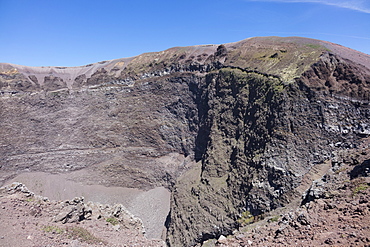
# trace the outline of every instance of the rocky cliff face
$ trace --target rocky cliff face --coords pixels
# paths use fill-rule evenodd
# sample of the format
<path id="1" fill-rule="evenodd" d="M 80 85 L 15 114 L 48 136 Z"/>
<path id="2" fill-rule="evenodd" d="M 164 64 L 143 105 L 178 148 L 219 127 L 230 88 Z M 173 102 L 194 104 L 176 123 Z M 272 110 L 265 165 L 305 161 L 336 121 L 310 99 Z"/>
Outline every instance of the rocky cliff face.
<path id="1" fill-rule="evenodd" d="M 167 243 L 172 246 L 190 246 L 208 239 L 229 234 L 242 223 L 247 214 L 261 217 L 269 211 L 283 206 L 295 200 L 311 185 L 310 171 L 317 170 L 324 172 L 328 169 L 326 161 L 334 158 L 336 151 L 343 149 L 356 149 L 370 134 L 369 114 L 370 56 L 331 43 L 301 38 L 286 38 L 268 37 L 249 39 L 232 44 L 173 48 L 162 52 L 145 54 L 132 58 L 108 61 L 76 68 L 31 68 L 23 66 L 4 64 L 0 66 L 1 109 L 0 133 L 1 173 L 3 181 L 17 172 L 30 171 L 67 172 L 82 169 L 92 171 L 83 179 L 93 183 L 128 187 L 145 188 L 164 185 L 172 191 L 171 211 L 167 219 Z M 171 159 L 174 153 L 179 154 L 183 158 Z"/>
<path id="2" fill-rule="evenodd" d="M 176 184 L 173 194 L 174 205 L 169 223 L 169 242 L 176 246 L 190 239 L 200 242 L 208 238 L 217 238 L 221 235 L 228 235 L 235 228 L 245 212 L 257 216 L 287 204 L 300 196 L 304 189 L 308 189 L 309 184 L 304 184 L 303 177 L 312 169 L 320 169 L 334 156 L 333 151 L 344 148 L 356 148 L 361 140 L 369 135 L 369 107 L 367 98 L 351 96 L 354 87 L 347 91 L 333 92 L 324 88 L 317 90 L 305 83 L 312 71 L 324 70 L 321 60 L 294 83 L 286 84 L 278 79 L 252 73 L 242 72 L 238 69 L 223 69 L 209 77 L 204 100 L 208 107 L 203 121 L 204 129 L 208 131 L 203 138 L 206 142 L 197 171 L 193 171 L 191 177 L 185 176 Z M 190 231 L 176 231 L 184 227 Z M 326 59 L 328 55 L 323 55 L 322 59 Z M 335 73 L 325 70 L 327 74 Z M 196 242 L 188 242 L 189 246 Z M 337 85 L 341 88 L 346 85 Z"/>

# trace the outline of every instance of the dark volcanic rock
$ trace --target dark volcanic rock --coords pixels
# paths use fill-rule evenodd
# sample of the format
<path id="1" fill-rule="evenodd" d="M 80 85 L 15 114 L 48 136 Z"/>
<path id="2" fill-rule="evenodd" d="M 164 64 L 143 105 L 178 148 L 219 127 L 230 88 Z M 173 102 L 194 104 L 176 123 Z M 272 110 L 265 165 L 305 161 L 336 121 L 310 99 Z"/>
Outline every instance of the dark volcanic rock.
<path id="1" fill-rule="evenodd" d="M 370 134 L 369 114 L 370 56 L 327 42 L 294 37 L 290 38 L 267 37 L 250 39 L 230 44 L 172 48 L 161 52 L 143 54 L 134 58 L 113 60 L 74 68 L 30 68 L 25 66 L 0 64 L 1 115 L 0 134 L 1 175 L 3 180 L 18 172 L 32 171 L 67 172 L 83 169 L 90 171 L 88 176 L 83 178 L 85 182 L 124 187 L 147 188 L 164 185 L 172 191 L 171 211 L 166 222 L 168 244 L 172 246 L 190 246 L 208 239 L 227 235 L 249 219 L 256 219 L 301 197 L 302 193 L 309 188 L 315 176 L 321 177 L 327 169 L 327 160 L 332 159 L 338 150 L 355 150 Z M 323 198 L 318 185 L 312 191 L 312 198 Z M 182 161 L 170 159 L 172 152 L 184 155 Z M 304 215 L 297 218 L 300 225 L 310 224 Z M 355 170 L 356 175 L 366 173 L 365 165 Z"/>
<path id="2" fill-rule="evenodd" d="M 301 205 L 287 205 L 284 209 L 273 211 L 263 220 L 257 221 L 250 225 L 244 226 L 232 236 L 223 241 L 219 241 L 215 245 L 209 240 L 205 246 L 244 246 L 247 244 L 253 246 L 287 246 L 291 245 L 306 246 L 318 246 L 322 245 L 345 246 L 368 246 L 370 242 L 370 233 L 368 224 L 363 223 L 368 222 L 370 217 L 369 211 L 370 205 L 368 200 L 370 191 L 369 177 L 365 177 L 351 178 L 351 170 L 356 163 L 363 164 L 367 156 L 352 149 L 353 150 L 340 150 L 332 161 L 334 166 L 327 171 L 322 178 L 314 181 L 310 189 L 306 191 L 306 196 Z M 368 140 L 364 140 L 365 150 L 369 150 L 368 144 Z M 352 156 L 352 160 L 349 163 L 348 156 Z"/>

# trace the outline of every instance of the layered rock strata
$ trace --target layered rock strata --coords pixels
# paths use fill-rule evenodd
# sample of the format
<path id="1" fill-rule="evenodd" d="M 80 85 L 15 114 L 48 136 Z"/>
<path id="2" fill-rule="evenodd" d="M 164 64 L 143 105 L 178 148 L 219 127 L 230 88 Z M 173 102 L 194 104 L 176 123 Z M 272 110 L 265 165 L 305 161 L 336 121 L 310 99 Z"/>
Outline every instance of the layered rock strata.
<path id="1" fill-rule="evenodd" d="M 287 204 L 296 198 L 311 184 L 305 180 L 312 169 L 326 170 L 326 160 L 333 157 L 335 151 L 342 149 L 356 149 L 360 141 L 370 135 L 369 110 L 370 56 L 331 43 L 303 38 L 266 37 L 249 39 L 231 44 L 172 48 L 163 52 L 145 54 L 132 58 L 108 61 L 75 68 L 35 68 L 6 64 L 0 66 L 1 113 L 0 130 L 1 175 L 3 180 L 23 171 L 69 172 L 82 169 L 92 171 L 82 179 L 91 183 L 147 189 L 164 185 L 172 191 L 171 210 L 166 223 L 168 244 L 172 246 L 190 246 L 208 239 L 230 234 L 240 223 L 246 212 L 256 217 Z M 183 158 L 173 159 L 175 153 Z"/>

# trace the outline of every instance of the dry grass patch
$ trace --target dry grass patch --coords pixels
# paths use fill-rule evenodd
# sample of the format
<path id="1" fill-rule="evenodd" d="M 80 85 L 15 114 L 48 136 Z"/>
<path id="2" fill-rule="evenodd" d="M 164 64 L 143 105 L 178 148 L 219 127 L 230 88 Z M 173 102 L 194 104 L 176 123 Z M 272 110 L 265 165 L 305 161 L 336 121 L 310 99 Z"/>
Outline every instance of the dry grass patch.
<path id="1" fill-rule="evenodd" d="M 106 241 L 103 240 L 94 236 L 94 235 L 84 228 L 75 226 L 77 227 L 68 227 L 66 230 L 66 232 L 69 238 L 76 239 L 85 242 L 89 244 L 107 244 Z"/>

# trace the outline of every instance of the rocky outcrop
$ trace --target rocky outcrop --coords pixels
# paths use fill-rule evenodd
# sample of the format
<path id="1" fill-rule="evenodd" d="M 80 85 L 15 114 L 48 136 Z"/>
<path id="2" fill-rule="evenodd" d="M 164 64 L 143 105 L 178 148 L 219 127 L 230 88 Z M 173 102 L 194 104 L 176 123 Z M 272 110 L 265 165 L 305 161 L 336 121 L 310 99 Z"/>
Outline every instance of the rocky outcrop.
<path id="1" fill-rule="evenodd" d="M 336 153 L 330 162 L 330 168 L 319 178 L 313 181 L 310 187 L 303 195 L 301 199 L 297 198 L 301 205 L 288 204 L 284 209 L 272 211 L 264 220 L 260 220 L 243 227 L 227 238 L 220 238 L 207 241 L 203 246 L 275 246 L 288 245 L 311 246 L 327 245 L 344 246 L 354 245 L 365 246 L 370 243 L 369 234 L 369 227 L 362 223 L 368 221 L 369 215 L 369 203 L 368 197 L 370 192 L 369 175 L 361 172 L 366 168 L 368 162 L 369 140 L 364 139 L 357 151 L 352 149 L 343 149 Z"/>
<path id="2" fill-rule="evenodd" d="M 322 91 L 331 95 L 343 96 L 364 101 L 370 101 L 369 86 L 370 77 L 369 79 L 370 70 L 365 67 L 360 66 L 349 60 L 346 60 L 333 54 L 325 53 L 320 58 L 320 60 L 312 66 L 309 70 L 304 73 L 299 82 L 304 84 L 317 91 Z"/>
<path id="3" fill-rule="evenodd" d="M 172 191 L 171 211 L 166 222 L 168 244 L 172 246 L 190 246 L 203 241 L 229 234 L 243 222 L 243 217 L 261 217 L 270 211 L 291 203 L 312 183 L 306 180 L 313 170 L 325 167 L 325 162 L 333 157 L 335 152 L 342 149 L 356 149 L 361 141 L 370 135 L 369 115 L 370 56 L 326 42 L 300 38 L 267 37 L 249 39 L 231 44 L 173 48 L 157 53 L 144 54 L 133 58 L 108 61 L 75 68 L 43 68 L 31 69 L 24 66 L 2 65 L 0 82 L 2 97 L 0 102 L 2 111 L 0 147 L 2 177 L 10 177 L 16 171 L 31 171 L 66 172 L 84 169 L 91 171 L 85 181 L 107 185 L 141 188 L 151 188 L 155 186 L 165 186 Z M 184 157 L 176 161 L 168 159 L 171 153 L 180 153 Z"/>
<path id="4" fill-rule="evenodd" d="M 72 223 L 81 221 L 90 217 L 91 217 L 92 211 L 88 206 L 87 208 L 83 202 L 83 197 L 80 198 L 76 197 L 71 201 L 66 201 L 62 207 L 64 207 L 63 208 L 59 214 L 55 216 L 54 221 L 56 222 L 60 222 L 58 221 L 65 223 L 69 222 Z"/>
<path id="5" fill-rule="evenodd" d="M 5 197 L 9 195 L 16 198 L 20 197 L 22 199 L 27 198 L 28 202 L 38 201 L 41 204 L 49 204 L 48 212 L 53 222 L 60 222 L 64 224 L 69 223 L 75 223 L 87 220 L 94 220 L 114 218 L 115 224 L 120 224 L 127 228 L 134 229 L 143 233 L 145 232 L 141 220 L 134 216 L 121 204 L 110 205 L 91 202 L 84 202 L 84 197 L 77 197 L 71 200 L 59 201 L 50 201 L 47 197 L 43 197 L 39 195 L 36 195 L 32 192 L 22 183 L 15 182 L 11 184 L 0 188 L 1 197 Z M 30 212 L 33 216 L 37 214 Z"/>
<path id="6" fill-rule="evenodd" d="M 134 216 L 129 212 L 120 204 L 113 205 L 90 202 L 85 202 L 82 197 L 64 201 L 53 201 L 29 191 L 25 185 L 20 183 L 14 183 L 0 188 L 0 204 L 1 202 L 0 214 L 2 221 L 2 227 L 0 230 L 0 246 L 32 246 L 36 245 L 51 246 L 73 245 L 84 246 L 117 246 L 137 244 L 141 246 L 165 246 L 164 242 L 158 239 L 154 240 L 149 240 L 144 237 L 144 228 L 141 220 Z"/>

